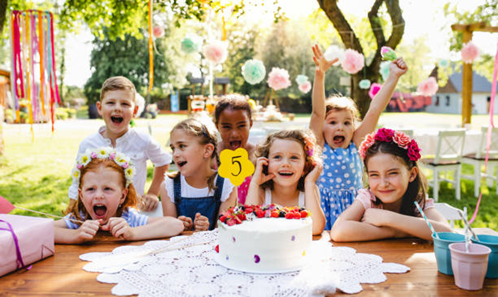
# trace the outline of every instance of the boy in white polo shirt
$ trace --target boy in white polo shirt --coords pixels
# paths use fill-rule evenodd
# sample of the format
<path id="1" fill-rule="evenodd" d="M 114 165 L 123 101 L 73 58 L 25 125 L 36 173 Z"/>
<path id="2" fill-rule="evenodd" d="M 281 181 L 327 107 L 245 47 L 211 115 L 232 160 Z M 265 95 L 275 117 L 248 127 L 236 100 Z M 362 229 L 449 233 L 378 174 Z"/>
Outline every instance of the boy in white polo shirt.
<path id="1" fill-rule="evenodd" d="M 133 83 L 128 79 L 121 76 L 108 78 L 104 83 L 101 90 L 100 99 L 97 103 L 98 112 L 104 120 L 105 126 L 100 127 L 98 132 L 86 137 L 80 144 L 78 152 L 78 156 L 85 153 L 86 150 L 106 146 L 112 147 L 130 157 L 136 168 L 137 173 L 133 179 L 133 183 L 136 189 L 137 194 L 142 198 L 139 201 L 140 209 L 144 211 L 152 211 L 156 209 L 159 201 L 158 198 L 159 188 L 162 182 L 171 162 L 171 156 L 163 150 L 158 142 L 153 139 L 150 135 L 137 131 L 129 126 L 131 119 L 136 115 L 139 108 L 135 103 L 135 97 L 136 91 Z M 147 193 L 144 196 L 144 190 L 147 174 L 147 160 L 151 160 L 154 165 L 154 170 L 152 183 Z M 71 203 L 77 202 L 78 194 L 78 185 L 73 183 L 69 189 L 68 195 L 72 199 Z"/>

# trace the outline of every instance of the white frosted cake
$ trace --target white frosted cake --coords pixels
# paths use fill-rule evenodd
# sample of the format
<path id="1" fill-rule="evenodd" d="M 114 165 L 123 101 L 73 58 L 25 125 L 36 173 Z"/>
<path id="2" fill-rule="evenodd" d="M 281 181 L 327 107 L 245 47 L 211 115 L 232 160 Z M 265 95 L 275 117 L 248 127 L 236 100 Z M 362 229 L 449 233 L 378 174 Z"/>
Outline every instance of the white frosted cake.
<path id="1" fill-rule="evenodd" d="M 286 272 L 298 270 L 305 265 L 306 253 L 312 239 L 312 220 L 307 214 L 305 218 L 300 218 L 280 215 L 280 217 L 271 217 L 271 211 L 266 211 L 266 217 L 258 217 L 252 213 L 247 214 L 247 220 L 241 220 L 235 224 L 220 221 L 218 222 L 219 232 L 218 262 L 228 268 L 247 272 L 264 273 Z M 241 217 L 246 219 L 246 214 Z"/>

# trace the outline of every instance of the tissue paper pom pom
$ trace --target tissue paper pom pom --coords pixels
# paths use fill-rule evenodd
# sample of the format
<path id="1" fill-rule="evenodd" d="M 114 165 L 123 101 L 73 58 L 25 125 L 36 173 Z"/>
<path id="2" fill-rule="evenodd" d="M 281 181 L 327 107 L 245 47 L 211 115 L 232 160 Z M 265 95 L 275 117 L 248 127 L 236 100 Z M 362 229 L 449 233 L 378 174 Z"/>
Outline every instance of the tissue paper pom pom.
<path id="1" fill-rule="evenodd" d="M 472 63 L 479 55 L 479 51 L 476 45 L 470 41 L 469 43 L 464 44 L 461 52 L 461 56 L 464 63 Z"/>
<path id="2" fill-rule="evenodd" d="M 393 49 L 389 47 L 385 46 L 384 45 L 381 49 L 381 55 L 384 60 L 393 61 L 397 58 L 397 56 Z"/>
<path id="3" fill-rule="evenodd" d="M 369 89 L 371 85 L 371 84 L 370 80 L 366 79 L 364 79 L 359 82 L 359 87 L 362 89 Z"/>
<path id="4" fill-rule="evenodd" d="M 381 84 L 377 83 L 372 83 L 370 89 L 368 94 L 372 100 L 375 96 L 380 90 L 382 86 Z"/>
<path id="5" fill-rule="evenodd" d="M 207 60 L 215 64 L 223 63 L 226 60 L 228 52 L 227 51 L 227 43 L 222 41 L 214 41 L 209 44 L 205 45 L 203 48 L 203 53 Z"/>
<path id="6" fill-rule="evenodd" d="M 344 59 L 342 62 L 342 68 L 347 72 L 351 74 L 354 74 L 360 71 L 364 66 L 364 56 L 356 51 L 351 49 L 347 49 L 344 54 Z"/>
<path id="7" fill-rule="evenodd" d="M 381 75 L 384 81 L 386 80 L 389 74 L 389 65 L 392 63 L 389 61 L 383 61 L 385 62 L 381 62 L 379 72 Z"/>
<path id="8" fill-rule="evenodd" d="M 324 56 L 327 61 L 331 61 L 336 58 L 338 58 L 338 64 L 341 64 L 344 59 L 344 54 L 345 56 L 344 50 L 335 45 L 332 45 L 325 51 Z"/>
<path id="9" fill-rule="evenodd" d="M 202 40 L 197 36 L 186 36 L 181 42 L 181 50 L 188 54 L 196 52 L 199 52 L 200 49 L 202 44 Z"/>
<path id="10" fill-rule="evenodd" d="M 268 84 L 270 87 L 276 91 L 287 88 L 291 85 L 291 83 L 289 79 L 289 75 L 287 70 L 275 67 L 274 67 L 270 73 L 269 72 Z"/>
<path id="11" fill-rule="evenodd" d="M 307 81 L 304 83 L 299 85 L 299 89 L 301 92 L 306 94 L 307 93 L 311 90 L 311 83 L 308 81 Z"/>
<path id="12" fill-rule="evenodd" d="M 264 78 L 266 74 L 266 70 L 264 65 L 261 61 L 253 59 L 251 60 L 246 61 L 242 67 L 242 74 L 244 78 L 248 83 L 253 85 L 258 83 L 262 81 Z"/>
<path id="13" fill-rule="evenodd" d="M 301 85 L 309 81 L 309 78 L 305 75 L 298 75 L 296 78 L 296 83 L 297 81 L 298 85 Z"/>
<path id="14" fill-rule="evenodd" d="M 430 96 L 434 95 L 437 91 L 438 89 L 438 85 L 436 79 L 433 77 L 429 77 L 429 78 L 418 84 L 417 92 L 418 92 L 424 95 L 425 96 Z"/>
<path id="15" fill-rule="evenodd" d="M 163 36 L 164 34 L 164 30 L 163 28 L 159 26 L 155 26 L 153 29 L 153 33 L 154 37 L 159 38 Z"/>
<path id="16" fill-rule="evenodd" d="M 444 68 L 449 66 L 449 61 L 445 59 L 440 59 L 438 63 L 439 67 Z"/>

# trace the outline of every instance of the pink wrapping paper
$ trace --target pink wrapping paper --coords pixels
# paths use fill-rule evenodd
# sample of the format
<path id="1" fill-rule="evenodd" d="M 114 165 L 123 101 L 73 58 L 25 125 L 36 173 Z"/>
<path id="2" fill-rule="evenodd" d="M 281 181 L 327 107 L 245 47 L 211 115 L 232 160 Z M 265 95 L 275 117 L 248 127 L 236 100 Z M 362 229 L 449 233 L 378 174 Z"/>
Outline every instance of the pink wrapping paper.
<path id="1" fill-rule="evenodd" d="M 12 226 L 17 237 L 20 250 L 24 264 L 27 266 L 37 261 L 50 256 L 54 254 L 54 240 L 53 221 L 52 219 L 14 215 L 0 214 L 0 219 L 9 222 Z M 12 271 L 18 269 L 17 261 L 16 246 L 11 232 L 0 229 L 0 277 Z M 4 228 L 8 228 L 6 223 L 0 221 L 0 227 Z"/>

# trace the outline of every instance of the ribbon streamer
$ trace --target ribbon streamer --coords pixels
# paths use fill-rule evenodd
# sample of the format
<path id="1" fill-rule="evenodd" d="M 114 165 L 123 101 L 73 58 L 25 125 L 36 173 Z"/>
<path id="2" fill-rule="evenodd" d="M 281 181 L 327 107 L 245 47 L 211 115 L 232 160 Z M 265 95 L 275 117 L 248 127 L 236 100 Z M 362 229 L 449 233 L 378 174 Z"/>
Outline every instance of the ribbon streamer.
<path id="1" fill-rule="evenodd" d="M 4 220 L 0 219 L 0 222 L 7 224 L 8 228 L 1 228 L 0 226 L 0 230 L 2 230 L 9 231 L 12 235 L 15 245 L 16 251 L 17 261 L 16 259 L 17 265 L 17 269 L 23 268 L 26 267 L 23 261 L 18 239 L 10 223 Z M 30 266 L 25 269 L 30 270 L 32 266 L 31 264 Z"/>

